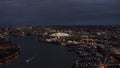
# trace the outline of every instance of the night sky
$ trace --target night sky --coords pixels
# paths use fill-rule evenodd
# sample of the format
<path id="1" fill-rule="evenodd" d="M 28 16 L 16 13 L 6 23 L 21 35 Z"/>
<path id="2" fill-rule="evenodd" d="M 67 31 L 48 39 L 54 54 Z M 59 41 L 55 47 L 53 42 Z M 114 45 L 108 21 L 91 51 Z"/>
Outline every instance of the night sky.
<path id="1" fill-rule="evenodd" d="M 120 0 L 0 0 L 0 24 L 1 26 L 10 25 L 70 25 L 68 24 L 73 25 L 71 24 L 76 25 L 120 25 Z"/>

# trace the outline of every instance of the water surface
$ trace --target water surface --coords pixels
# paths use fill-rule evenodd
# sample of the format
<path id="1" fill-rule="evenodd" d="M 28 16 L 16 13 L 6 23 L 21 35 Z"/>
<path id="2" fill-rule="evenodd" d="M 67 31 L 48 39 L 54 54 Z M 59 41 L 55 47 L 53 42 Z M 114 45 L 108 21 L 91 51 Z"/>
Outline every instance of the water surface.
<path id="1" fill-rule="evenodd" d="M 13 42 L 18 44 L 21 45 L 22 51 L 18 58 L 14 59 L 8 63 L 1 64 L 0 67 L 1 68 L 71 68 L 72 64 L 76 57 L 77 57 L 75 53 L 71 53 L 67 51 L 67 49 L 59 45 L 50 44 L 42 42 L 37 41 L 35 38 L 36 37 L 26 37 L 24 38 L 17 38 L 13 40 Z M 30 59 L 31 59 L 27 64 L 26 60 Z"/>

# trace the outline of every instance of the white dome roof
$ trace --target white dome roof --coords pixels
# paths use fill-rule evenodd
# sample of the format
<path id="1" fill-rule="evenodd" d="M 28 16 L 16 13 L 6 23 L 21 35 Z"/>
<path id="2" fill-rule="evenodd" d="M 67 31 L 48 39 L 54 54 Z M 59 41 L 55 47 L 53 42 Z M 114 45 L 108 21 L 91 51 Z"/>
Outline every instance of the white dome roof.
<path id="1" fill-rule="evenodd" d="M 67 36 L 65 37 L 71 36 L 69 34 L 65 33 L 64 33 L 58 32 L 60 33 L 56 33 L 49 35 L 52 36 L 64 37 Z"/>

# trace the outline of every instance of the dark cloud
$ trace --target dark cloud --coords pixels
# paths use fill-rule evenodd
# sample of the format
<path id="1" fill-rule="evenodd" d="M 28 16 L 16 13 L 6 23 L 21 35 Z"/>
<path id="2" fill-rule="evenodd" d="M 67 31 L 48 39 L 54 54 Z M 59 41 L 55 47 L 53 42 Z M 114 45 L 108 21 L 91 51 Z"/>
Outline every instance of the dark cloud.
<path id="1" fill-rule="evenodd" d="M 118 0 L 0 0 L 0 25 L 20 25 L 29 24 L 33 25 L 33 24 L 37 25 L 48 24 L 91 24 L 119 24 L 120 20 L 120 1 Z"/>

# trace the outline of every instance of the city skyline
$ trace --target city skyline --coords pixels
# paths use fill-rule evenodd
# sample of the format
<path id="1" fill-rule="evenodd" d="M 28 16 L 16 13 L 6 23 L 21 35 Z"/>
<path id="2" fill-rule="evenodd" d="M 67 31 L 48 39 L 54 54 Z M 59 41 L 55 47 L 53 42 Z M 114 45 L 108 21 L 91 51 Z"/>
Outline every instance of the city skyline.
<path id="1" fill-rule="evenodd" d="M 119 21 L 120 15 L 120 1 L 118 0 L 11 0 L 9 1 L 5 0 L 1 0 L 0 3 L 0 26 L 6 26 L 23 25 L 70 25 L 68 24 L 75 25 L 120 25 L 120 19 Z"/>

